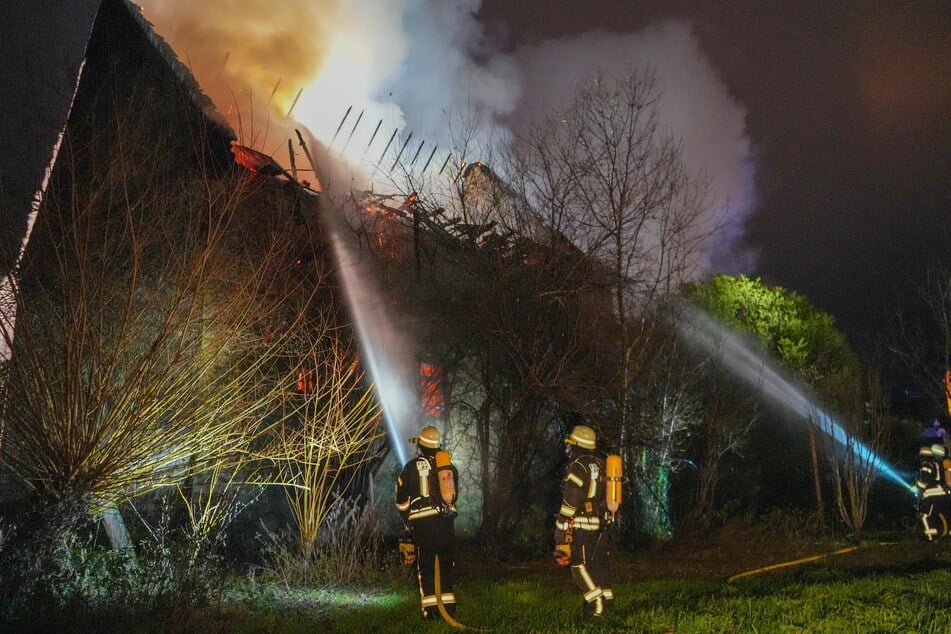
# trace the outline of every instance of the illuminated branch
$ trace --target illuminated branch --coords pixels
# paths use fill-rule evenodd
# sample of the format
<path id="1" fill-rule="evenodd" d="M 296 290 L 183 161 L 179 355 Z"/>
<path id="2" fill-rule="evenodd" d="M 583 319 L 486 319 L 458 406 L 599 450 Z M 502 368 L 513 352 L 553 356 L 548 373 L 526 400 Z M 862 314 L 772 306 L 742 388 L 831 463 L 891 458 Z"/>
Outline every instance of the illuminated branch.
<path id="1" fill-rule="evenodd" d="M 285 366 L 284 346 L 304 319 L 324 279 L 317 270 L 306 276 L 292 267 L 303 239 L 288 207 L 239 175 L 221 179 L 175 172 L 176 156 L 164 154 L 161 140 L 150 140 L 148 164 L 141 164 L 141 145 L 131 142 L 147 134 L 133 127 L 120 127 L 119 140 L 102 153 L 78 153 L 63 160 L 57 189 L 40 215 L 34 242 L 24 261 L 20 284 L 14 291 L 18 319 L 9 374 L 3 419 L 7 435 L 6 465 L 33 491 L 56 498 L 79 494 L 93 500 L 92 512 L 209 470 L 219 474 L 244 464 L 257 438 L 288 415 L 281 406 L 293 369 Z"/>
<path id="2" fill-rule="evenodd" d="M 350 486 L 360 464 L 374 457 L 369 452 L 372 443 L 381 437 L 380 414 L 370 386 L 364 381 L 364 372 L 354 351 L 342 332 L 328 327 L 319 327 L 315 331 L 313 343 L 302 355 L 301 372 L 305 378 L 297 385 L 302 392 L 287 395 L 282 423 L 275 426 L 269 450 L 278 467 L 281 480 L 287 483 L 286 494 L 299 531 L 301 552 L 306 558 L 311 556 L 322 525 L 329 512 Z"/>

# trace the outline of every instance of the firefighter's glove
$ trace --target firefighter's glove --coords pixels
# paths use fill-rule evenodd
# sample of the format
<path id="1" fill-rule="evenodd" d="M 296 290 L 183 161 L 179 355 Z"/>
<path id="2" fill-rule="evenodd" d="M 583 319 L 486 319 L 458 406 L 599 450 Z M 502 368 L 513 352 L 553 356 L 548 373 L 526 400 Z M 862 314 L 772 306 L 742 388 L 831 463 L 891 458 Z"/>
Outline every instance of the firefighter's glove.
<path id="1" fill-rule="evenodd" d="M 559 544 L 554 547 L 553 555 L 558 565 L 565 567 L 570 565 L 571 555 L 571 548 L 569 544 Z"/>
<path id="2" fill-rule="evenodd" d="M 399 551 L 400 563 L 405 566 L 413 565 L 416 561 L 417 555 L 415 543 L 409 539 L 405 538 L 402 538 L 399 543 Z"/>

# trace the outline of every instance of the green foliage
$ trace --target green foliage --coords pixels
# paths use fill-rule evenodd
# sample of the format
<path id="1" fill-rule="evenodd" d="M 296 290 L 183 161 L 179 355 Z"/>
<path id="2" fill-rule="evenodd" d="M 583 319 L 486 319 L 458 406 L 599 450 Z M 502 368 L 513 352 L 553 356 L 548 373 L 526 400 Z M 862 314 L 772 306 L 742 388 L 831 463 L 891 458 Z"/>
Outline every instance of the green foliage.
<path id="1" fill-rule="evenodd" d="M 463 578 L 455 590 L 459 601 L 456 619 L 466 626 L 500 632 L 626 632 L 698 634 L 713 632 L 883 632 L 947 632 L 946 618 L 936 606 L 944 605 L 944 590 L 951 581 L 951 572 L 939 568 L 941 561 L 907 560 L 901 551 L 885 555 L 868 550 L 866 564 L 835 562 L 756 576 L 734 583 L 655 568 L 648 579 L 625 575 L 612 584 L 617 598 L 612 613 L 599 623 L 584 619 L 577 589 L 562 570 L 538 568 L 513 570 L 487 569 Z M 322 590 L 270 593 L 251 602 L 230 606 L 218 618 L 234 625 L 226 631 L 307 631 L 320 630 L 374 632 L 446 632 L 449 628 L 443 621 L 424 622 L 419 619 L 418 598 L 412 580 L 402 586 L 363 590 Z M 930 556 L 913 546 L 913 558 Z M 893 557 L 887 562 L 878 561 L 882 557 Z"/>
<path id="2" fill-rule="evenodd" d="M 886 426 L 884 402 L 877 381 L 860 367 L 859 359 L 836 326 L 832 317 L 815 307 L 803 295 L 778 287 L 769 287 L 759 279 L 719 275 L 707 281 L 686 286 L 685 295 L 734 331 L 745 334 L 758 343 L 765 356 L 772 358 L 792 376 L 805 385 L 823 408 L 831 412 L 848 437 L 846 444 L 850 449 L 853 442 L 861 442 L 877 453 L 884 447 Z M 859 453 L 841 450 L 837 443 L 826 437 L 820 437 L 821 448 L 830 464 L 835 506 L 839 516 L 857 536 L 861 534 L 867 513 L 868 493 L 875 476 L 873 465 Z M 813 446 L 812 456 L 817 506 L 817 512 L 822 516 L 824 508 L 817 452 Z"/>
<path id="3" fill-rule="evenodd" d="M 671 471 L 667 466 L 659 466 L 653 469 L 642 469 L 643 473 L 648 474 L 650 479 L 638 481 L 638 489 L 640 505 L 640 525 L 643 531 L 655 538 L 662 539 L 670 539 L 673 534 L 673 519 L 669 496 Z M 643 450 L 644 462 L 647 461 L 648 450 Z"/>
<path id="4" fill-rule="evenodd" d="M 73 503 L 36 503 L 32 511 L 18 518 L 19 523 L 5 528 L 0 556 L 0 623 L 27 629 L 64 629 L 70 631 L 123 631 L 144 617 L 162 627 L 174 627 L 175 619 L 208 605 L 220 594 L 225 571 L 215 549 L 208 547 L 200 552 L 188 540 L 172 539 L 181 535 L 172 528 L 169 514 L 163 514 L 163 521 L 151 529 L 150 537 L 138 544 L 136 550 L 113 550 L 96 541 L 96 534 L 89 531 L 85 506 Z M 36 521 L 39 515 L 46 516 L 46 521 Z"/>
<path id="5" fill-rule="evenodd" d="M 720 274 L 705 282 L 692 284 L 686 287 L 686 296 L 699 304 L 709 313 L 736 331 L 748 334 L 755 338 L 765 351 L 779 360 L 790 370 L 826 397 L 834 396 L 836 386 L 843 381 L 856 380 L 859 372 L 858 360 L 830 315 L 819 310 L 804 295 L 776 286 L 767 286 L 759 278 L 751 279 L 742 275 L 736 277 Z"/>

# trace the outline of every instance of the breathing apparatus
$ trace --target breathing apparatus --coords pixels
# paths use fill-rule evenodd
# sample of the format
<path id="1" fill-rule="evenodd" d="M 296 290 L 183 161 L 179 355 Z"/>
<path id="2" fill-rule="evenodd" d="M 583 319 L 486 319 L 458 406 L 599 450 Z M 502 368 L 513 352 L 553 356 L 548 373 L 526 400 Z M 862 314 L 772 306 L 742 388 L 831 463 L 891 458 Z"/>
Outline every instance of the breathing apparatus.
<path id="1" fill-rule="evenodd" d="M 610 454 L 606 457 L 605 464 L 605 499 L 607 511 L 610 515 L 610 521 L 613 521 L 622 501 L 622 460 L 619 454 Z"/>
<path id="2" fill-rule="evenodd" d="M 446 514 L 454 517 L 456 513 L 455 503 L 457 496 L 457 489 L 454 474 L 452 467 L 451 455 L 448 451 L 440 449 L 441 445 L 440 433 L 436 427 L 429 425 L 422 428 L 418 437 L 410 438 L 409 442 L 416 444 L 420 447 L 431 451 L 436 450 L 434 457 L 439 496 L 432 495 L 432 500 L 440 506 Z"/>
<path id="3" fill-rule="evenodd" d="M 451 513 L 455 513 L 455 504 L 457 492 L 452 466 L 450 452 L 441 450 L 436 453 L 435 460 L 440 494 L 443 504 L 449 509 Z"/>
<path id="4" fill-rule="evenodd" d="M 622 501 L 622 487 L 623 463 L 620 455 L 612 453 L 607 455 L 605 459 L 604 490 L 604 503 L 607 510 L 604 518 L 608 523 L 613 522 Z M 593 429 L 586 425 L 575 425 L 563 442 L 568 446 L 576 446 L 582 449 L 593 451 L 597 448 L 596 435 Z"/>

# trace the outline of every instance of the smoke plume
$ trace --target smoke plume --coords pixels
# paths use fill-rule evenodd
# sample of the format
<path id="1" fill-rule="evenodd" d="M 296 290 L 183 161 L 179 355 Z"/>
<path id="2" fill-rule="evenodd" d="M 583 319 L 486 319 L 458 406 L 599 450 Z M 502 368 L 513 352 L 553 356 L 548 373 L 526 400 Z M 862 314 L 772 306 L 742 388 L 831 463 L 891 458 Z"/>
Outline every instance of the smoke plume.
<path id="1" fill-rule="evenodd" d="M 517 133 L 530 119 L 558 107 L 576 83 L 597 72 L 614 74 L 648 66 L 656 72 L 662 92 L 661 119 L 674 137 L 682 139 L 688 169 L 709 179 L 714 201 L 710 208 L 711 223 L 726 225 L 717 244 L 710 247 L 709 264 L 717 270 L 746 270 L 752 257 L 738 248 L 744 220 L 753 206 L 751 146 L 745 130 L 745 109 L 730 96 L 688 25 L 669 21 L 635 34 L 595 32 L 518 48 L 509 54 L 494 49 L 476 15 L 482 0 L 289 0 L 279 3 L 251 0 L 142 0 L 145 15 L 185 62 L 244 141 L 272 154 L 286 164 L 286 145 L 295 127 L 306 127 L 330 155 L 342 155 L 372 177 L 370 166 L 379 165 L 388 139 L 392 138 L 391 153 L 414 135 L 406 153 L 418 152 L 420 142 L 427 142 L 424 156 L 438 145 L 442 149 L 434 163 L 442 163 L 453 141 L 453 120 L 478 121 L 484 138 L 475 140 L 476 148 Z M 466 155 L 470 161 L 485 157 Z"/>
<path id="2" fill-rule="evenodd" d="M 664 22 L 640 32 L 629 34 L 590 32 L 572 38 L 549 41 L 519 49 L 516 56 L 524 78 L 519 110 L 538 116 L 559 108 L 572 94 L 575 85 L 602 73 L 608 76 L 624 74 L 645 67 L 656 72 L 661 97 L 658 114 L 661 126 L 682 142 L 682 155 L 689 171 L 708 180 L 712 197 L 707 225 L 723 226 L 716 244 L 708 245 L 708 265 L 715 270 L 737 272 L 750 268 L 752 255 L 740 247 L 743 223 L 752 210 L 754 201 L 751 144 L 746 132 L 746 110 L 733 99 L 701 49 L 697 38 L 688 25 L 678 22 Z M 514 121 L 516 129 L 525 119 Z"/>

